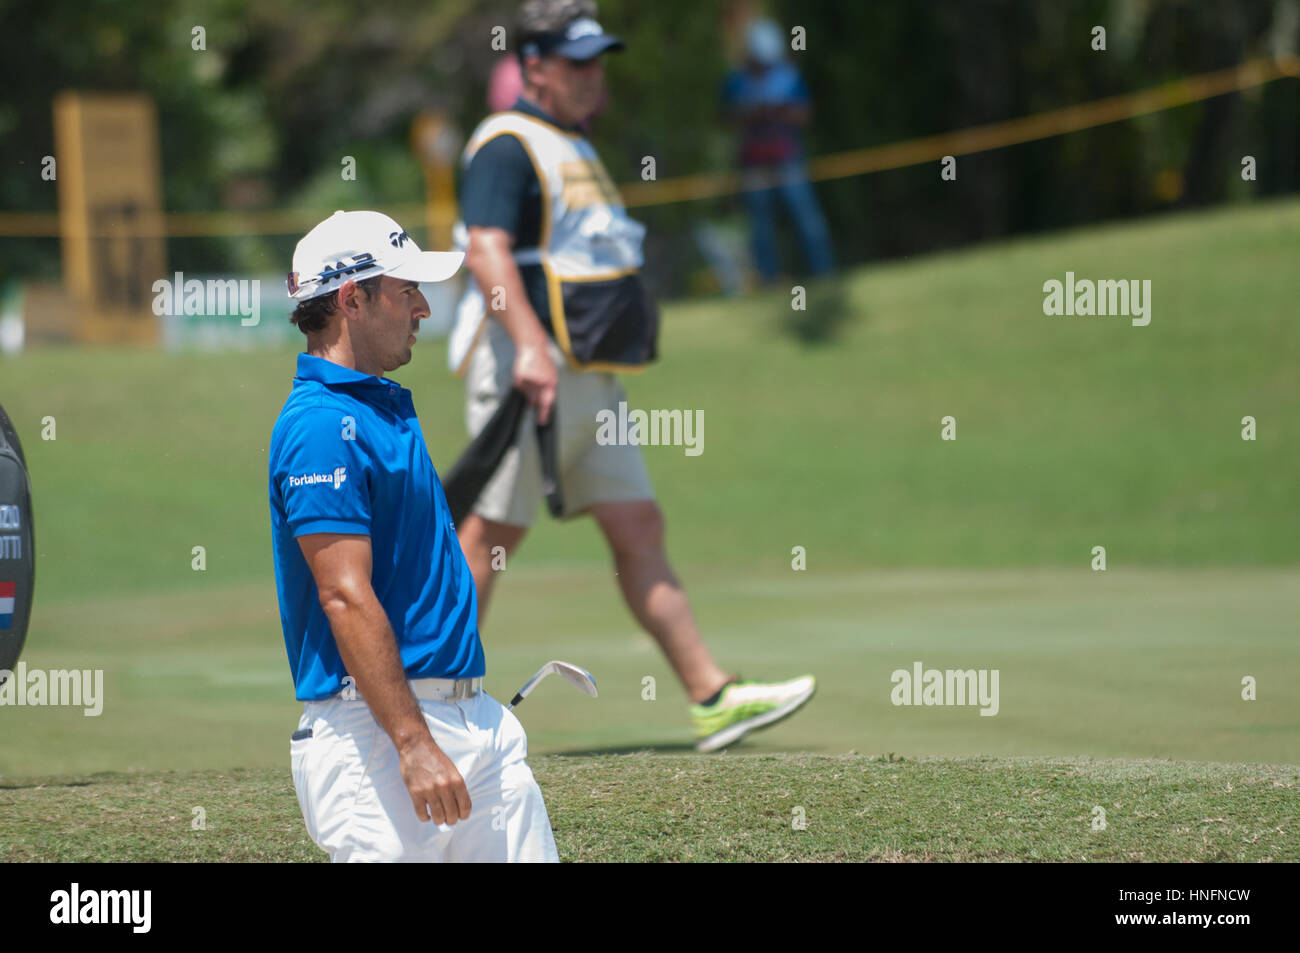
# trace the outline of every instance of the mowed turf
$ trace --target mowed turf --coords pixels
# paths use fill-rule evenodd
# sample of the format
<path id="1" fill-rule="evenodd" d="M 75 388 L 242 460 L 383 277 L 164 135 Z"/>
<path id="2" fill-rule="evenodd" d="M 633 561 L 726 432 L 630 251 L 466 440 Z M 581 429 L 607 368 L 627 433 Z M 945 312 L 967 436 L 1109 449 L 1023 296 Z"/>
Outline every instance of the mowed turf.
<path id="1" fill-rule="evenodd" d="M 1300 668 L 1293 627 L 1300 614 L 1300 574 L 1293 570 L 1079 570 L 873 570 L 755 575 L 713 569 L 694 572 L 691 592 L 710 647 L 724 665 L 751 678 L 817 674 L 820 689 L 805 711 L 745 742 L 737 751 L 800 751 L 928 756 L 1060 756 L 1300 763 Z M 71 708 L 2 708 L 7 739 L 0 749 L 0 778 L 90 772 L 288 766 L 288 739 L 302 709 L 294 702 L 271 583 L 266 582 L 212 592 L 180 592 L 141 598 L 90 598 L 43 610 L 42 638 L 24 655 L 27 665 L 46 669 L 103 668 L 105 675 L 104 711 L 96 717 Z M 590 700 L 557 678 L 545 681 L 518 710 L 534 753 L 607 753 L 652 748 L 669 754 L 691 750 L 686 698 L 654 645 L 625 612 L 606 571 L 508 569 L 485 634 L 489 692 L 504 701 L 550 657 L 574 661 L 595 673 L 601 696 Z M 998 714 L 982 716 L 978 707 L 895 706 L 891 674 L 919 662 L 926 668 L 998 670 Z M 1242 679 L 1256 679 L 1255 701 L 1243 700 Z M 583 598 L 556 599 L 556 592 L 583 593 Z"/>
<path id="2" fill-rule="evenodd" d="M 820 690 L 806 711 L 716 759 L 690 756 L 686 701 L 657 650 L 624 610 L 591 523 L 540 524 L 507 567 L 485 629 L 490 691 L 504 699 L 547 658 L 572 659 L 595 673 L 602 695 L 591 701 L 552 679 L 520 708 L 567 859 L 1131 857 L 1135 859 L 1298 859 L 1293 840 L 1267 840 L 1272 807 L 1215 809 L 1257 776 L 1295 803 L 1288 767 L 1300 761 L 1300 649 L 1298 338 L 1292 272 L 1300 203 L 1287 202 L 1096 229 L 854 271 L 843 284 L 849 316 L 835 342 L 806 346 L 779 331 L 789 314 L 784 296 L 668 306 L 660 365 L 625 381 L 632 407 L 702 410 L 704 454 L 688 458 L 680 447 L 646 447 L 646 458 L 669 522 L 669 547 L 718 661 L 751 678 L 816 673 Z M 239 805 L 247 843 L 200 847 L 206 857 L 311 857 L 288 785 L 288 735 L 297 720 L 278 621 L 266 497 L 266 452 L 271 426 L 289 388 L 295 353 L 170 354 L 111 349 L 45 349 L 0 364 L 0 399 L 25 440 L 37 502 L 38 594 L 24 661 L 35 668 L 103 668 L 106 698 L 101 716 L 54 708 L 1 708 L 0 817 L 45 817 L 20 839 L 0 821 L 12 858 L 116 851 L 112 811 L 143 817 L 170 783 L 185 795 L 165 806 L 168 837 L 189 836 L 189 804 Z M 1156 764 L 1142 822 L 1099 842 L 1086 819 L 1107 791 L 1084 786 L 1040 816 L 1033 797 L 990 784 L 1051 792 L 1063 758 L 1172 759 L 1237 765 Z M 443 342 L 423 339 L 396 378 L 412 389 L 435 463 L 444 470 L 464 443 L 462 383 L 445 373 Z M 1152 325 L 1138 329 L 1121 317 L 1045 317 L 1042 282 L 1076 276 L 1152 280 Z M 920 661 L 926 668 L 998 670 L 999 710 L 891 705 L 891 673 Z M 838 764 L 866 765 L 796 832 L 789 811 Z M 908 778 L 911 837 L 862 811 Z M 771 773 L 793 799 L 748 801 L 732 787 Z M 721 808 L 659 802 L 695 788 L 729 791 Z M 984 821 L 942 816 L 964 779 Z M 1045 855 L 1015 824 L 1033 818 L 1060 832 Z M 125 857 L 160 849 L 152 827 L 122 834 Z M 873 761 L 843 761 L 848 752 L 909 758 L 896 781 Z M 107 804 L 107 815 L 73 819 L 77 804 Z M 259 818 L 277 818 L 283 835 L 257 836 Z M 940 419 L 955 416 L 958 440 L 940 441 Z M 1092 547 L 1106 547 L 1107 571 L 1091 571 Z M 1257 418 L 1258 440 L 1240 439 L 1244 415 Z M 1217 780 L 1177 797 L 1202 769 Z M 709 838 L 691 837 L 693 818 L 708 817 Z M 54 417 L 58 439 L 39 439 L 44 417 Z M 206 547 L 206 571 L 192 569 L 193 546 Z M 728 773 L 734 763 L 755 765 L 750 780 Z M 623 793 L 600 805 L 601 779 Z M 806 569 L 791 568 L 793 547 L 806 552 Z M 104 834 L 77 848 L 80 827 Z M 588 843 L 576 829 L 599 814 Z M 657 758 L 615 757 L 649 748 Z"/>
<path id="3" fill-rule="evenodd" d="M 1300 834 L 1294 808 L 1300 767 L 1049 759 L 908 760 L 803 754 L 701 757 L 630 755 L 581 758 L 550 756 L 534 759 L 534 771 L 546 794 L 559 855 L 562 861 L 987 861 L 1294 862 L 1300 859 Z M 88 777 L 34 779 L 18 785 L 0 782 L 0 803 L 12 825 L 0 843 L 0 861 L 305 862 L 327 859 L 307 838 L 287 772 L 260 770 L 96 774 Z"/>

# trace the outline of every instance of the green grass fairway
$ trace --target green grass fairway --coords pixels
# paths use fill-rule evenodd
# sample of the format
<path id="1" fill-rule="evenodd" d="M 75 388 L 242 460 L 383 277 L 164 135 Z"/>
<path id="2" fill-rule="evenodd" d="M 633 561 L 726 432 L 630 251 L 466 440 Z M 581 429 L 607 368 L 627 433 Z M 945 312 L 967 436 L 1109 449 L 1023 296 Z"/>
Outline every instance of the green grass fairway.
<path id="1" fill-rule="evenodd" d="M 634 755 L 581 758 L 552 756 L 534 759 L 534 771 L 545 792 L 561 860 L 599 862 L 646 861 L 1300 861 L 1300 836 L 1294 806 L 1300 768 L 1260 765 L 1184 764 L 1156 761 L 1035 760 L 986 758 L 904 761 L 858 756 L 787 755 L 653 758 Z M 39 778 L 18 786 L 0 783 L 0 804 L 13 829 L 0 843 L 0 861 L 186 861 L 190 862 L 323 861 L 327 857 L 308 840 L 287 771 L 262 770 Z M 201 807 L 203 830 L 194 828 Z"/>
<path id="2" fill-rule="evenodd" d="M 946 755 L 1069 756 L 1300 763 L 1300 663 L 1293 626 L 1300 613 L 1300 573 L 1292 570 L 1078 570 L 792 572 L 764 574 L 699 570 L 690 588 L 712 649 L 725 664 L 751 676 L 819 675 L 819 691 L 806 710 L 736 750 L 895 753 L 909 757 Z M 293 700 L 270 582 L 212 591 L 176 592 L 143 599 L 90 597 L 43 611 L 43 630 L 24 661 L 44 669 L 104 668 L 106 698 L 101 716 L 64 708 L 1 708 L 8 736 L 0 754 L 0 777 L 121 770 L 144 771 L 287 766 L 288 740 L 301 708 Z M 689 751 L 686 699 L 659 652 L 627 615 L 605 570 L 508 569 L 486 638 L 491 694 L 505 700 L 549 657 L 578 661 L 597 676 L 601 697 L 590 700 L 554 678 L 544 683 L 519 710 L 535 752 Z M 974 708 L 893 706 L 890 674 L 917 661 L 928 667 L 999 669 L 1000 710 L 993 718 Z M 580 608 L 552 596 L 569 589 L 591 593 Z M 1241 700 L 1241 678 L 1257 678 L 1257 700 Z M 643 699 L 644 678 L 655 678 L 655 700 Z"/>
<path id="3" fill-rule="evenodd" d="M 805 346 L 775 331 L 788 298 L 694 302 L 665 308 L 661 363 L 625 381 L 632 407 L 703 410 L 704 453 L 688 458 L 680 447 L 646 447 L 647 464 L 668 517 L 671 549 L 680 566 L 787 570 L 794 545 L 806 547 L 810 573 L 881 567 L 1087 566 L 1092 546 L 1106 545 L 1111 567 L 1300 565 L 1300 390 L 1295 379 L 1300 357 L 1293 260 L 1300 243 L 1300 202 L 1292 201 L 1076 232 L 852 271 L 844 281 L 852 316 L 835 345 Z M 0 398 L 26 444 L 37 501 L 40 585 L 34 642 L 40 639 L 40 612 L 70 596 L 200 590 L 271 578 L 265 455 L 273 422 L 291 385 L 295 353 L 165 354 L 122 349 L 48 349 L 0 363 Z M 446 372 L 444 342 L 428 339 L 394 377 L 411 388 L 435 464 L 445 468 L 465 444 L 463 383 Z M 1043 282 L 1075 274 L 1152 279 L 1152 324 L 1136 329 L 1126 319 L 1049 317 L 1042 314 Z M 541 567 L 605 565 L 606 557 L 592 531 L 552 525 L 544 515 L 520 562 Z M 189 568 L 193 545 L 207 547 L 207 571 L 201 578 Z M 940 419 L 956 417 L 957 441 L 940 440 Z M 1258 440 L 1239 438 L 1246 414 L 1258 420 Z M 39 439 L 45 417 L 56 418 L 57 440 Z"/>
<path id="4" fill-rule="evenodd" d="M 716 758 L 693 755 L 683 691 L 619 600 L 604 547 L 590 521 L 540 523 L 507 567 L 484 631 L 490 692 L 505 699 L 548 658 L 588 666 L 601 686 L 596 701 L 549 680 L 520 709 L 567 859 L 1298 859 L 1293 787 L 1300 758 L 1300 395 L 1294 259 L 1300 235 L 1300 202 L 1288 201 L 1090 229 L 856 270 L 842 281 L 849 316 L 832 343 L 802 344 L 780 330 L 790 317 L 787 296 L 667 306 L 660 365 L 625 381 L 632 407 L 703 411 L 704 454 L 648 446 L 645 456 L 669 522 L 669 548 L 712 650 L 723 666 L 752 678 L 817 674 L 820 691 L 804 712 Z M 37 593 L 24 662 L 38 669 L 104 669 L 106 701 L 98 718 L 73 709 L 0 707 L 0 859 L 154 857 L 311 859 L 288 783 L 288 737 L 298 717 L 283 647 L 272 569 L 266 477 L 268 435 L 291 383 L 295 351 L 206 354 L 52 348 L 0 362 L 0 399 L 25 441 L 36 499 Z M 424 339 L 396 378 L 412 389 L 435 464 L 445 469 L 464 444 L 463 384 L 446 373 L 444 342 Z M 1152 324 L 1133 328 L 1126 317 L 1045 317 L 1041 285 L 1066 275 L 1152 280 Z M 998 670 L 1000 711 L 891 704 L 891 673 L 918 662 L 927 668 Z M 208 804 L 211 830 L 190 833 L 189 806 Z M 1109 831 L 1089 831 L 1090 807 L 1107 807 Z M 940 440 L 940 418 L 956 417 L 958 440 Z M 790 810 L 807 807 L 808 830 L 791 830 Z M 1106 547 L 1107 571 L 1090 569 L 1094 546 Z M 1240 439 L 1245 415 L 1256 418 L 1258 440 Z M 206 547 L 206 571 L 191 569 L 192 547 Z M 44 419 L 54 418 L 58 439 L 41 440 Z M 793 548 L 806 550 L 806 570 L 791 568 Z"/>

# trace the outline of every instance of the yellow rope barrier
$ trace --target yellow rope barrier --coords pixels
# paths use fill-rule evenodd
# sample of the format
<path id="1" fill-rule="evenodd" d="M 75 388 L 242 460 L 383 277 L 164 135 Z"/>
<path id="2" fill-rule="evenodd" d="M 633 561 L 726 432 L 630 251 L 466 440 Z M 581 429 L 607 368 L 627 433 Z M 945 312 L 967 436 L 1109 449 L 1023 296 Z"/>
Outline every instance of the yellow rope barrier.
<path id="1" fill-rule="evenodd" d="M 1144 90 L 1004 121 L 897 143 L 830 154 L 808 160 L 810 178 L 816 182 L 905 167 L 946 157 L 965 155 L 1065 134 L 1174 108 L 1287 77 L 1300 78 L 1300 57 L 1289 56 L 1276 59 L 1255 59 L 1231 68 L 1181 79 Z M 331 210 L 272 210 L 253 212 L 168 213 L 132 230 L 132 234 L 183 237 L 261 234 L 301 234 L 330 214 Z M 642 207 L 715 197 L 742 192 L 745 186 L 739 171 L 694 174 L 658 181 L 630 183 L 619 187 L 627 207 Z M 57 213 L 0 213 L 0 237 L 56 237 L 61 234 Z M 420 203 L 385 208 L 400 220 L 422 220 L 426 208 Z"/>

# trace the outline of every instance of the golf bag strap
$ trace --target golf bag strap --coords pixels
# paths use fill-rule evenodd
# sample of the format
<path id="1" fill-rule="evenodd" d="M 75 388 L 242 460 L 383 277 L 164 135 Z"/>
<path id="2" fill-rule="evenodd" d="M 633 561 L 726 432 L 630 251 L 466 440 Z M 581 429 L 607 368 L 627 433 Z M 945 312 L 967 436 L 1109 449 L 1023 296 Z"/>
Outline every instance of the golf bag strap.
<path id="1" fill-rule="evenodd" d="M 558 457 L 556 428 L 558 407 L 553 403 L 549 420 L 545 425 L 538 423 L 536 428 L 541 464 L 543 488 L 548 510 L 553 518 L 561 518 L 564 514 L 564 504 L 563 493 L 558 481 Z"/>
<path id="2" fill-rule="evenodd" d="M 527 401 L 522 391 L 515 387 L 441 480 L 443 489 L 452 516 L 453 524 L 459 526 L 477 503 L 483 489 L 498 469 L 503 458 L 518 438 L 519 425 L 527 406 Z M 550 420 L 545 426 L 538 424 L 535 429 L 538 442 L 544 489 L 548 510 L 557 519 L 564 514 L 563 494 L 558 481 L 557 410 L 553 405 Z"/>

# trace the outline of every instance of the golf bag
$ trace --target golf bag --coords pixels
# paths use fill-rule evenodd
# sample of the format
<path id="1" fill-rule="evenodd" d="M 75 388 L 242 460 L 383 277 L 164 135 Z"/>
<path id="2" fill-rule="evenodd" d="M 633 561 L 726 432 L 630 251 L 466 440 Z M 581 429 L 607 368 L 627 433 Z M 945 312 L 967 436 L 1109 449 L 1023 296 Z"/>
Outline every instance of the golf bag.
<path id="1" fill-rule="evenodd" d="M 30 482 L 22 449 L 17 434 L 4 410 L 0 406 L 0 670 L 12 670 L 22 650 L 30 616 L 33 595 L 35 554 Z"/>

